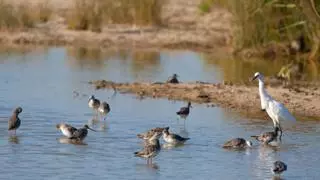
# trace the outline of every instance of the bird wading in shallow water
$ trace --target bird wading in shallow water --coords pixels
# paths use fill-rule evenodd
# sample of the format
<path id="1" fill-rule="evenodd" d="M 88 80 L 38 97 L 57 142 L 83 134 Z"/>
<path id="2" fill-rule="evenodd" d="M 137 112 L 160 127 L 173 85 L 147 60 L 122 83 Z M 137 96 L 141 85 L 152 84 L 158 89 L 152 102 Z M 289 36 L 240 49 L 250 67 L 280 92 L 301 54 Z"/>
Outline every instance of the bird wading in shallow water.
<path id="1" fill-rule="evenodd" d="M 69 138 L 71 138 L 72 137 L 74 132 L 77 131 L 77 128 L 74 127 L 68 124 L 60 123 L 61 124 L 57 124 L 56 127 L 58 129 L 62 132 L 63 135 Z"/>
<path id="2" fill-rule="evenodd" d="M 163 137 L 164 141 L 170 144 L 182 144 L 191 138 L 185 138 L 180 136 L 176 134 L 174 134 L 169 132 L 169 126 L 167 129 L 166 127 L 163 131 Z"/>
<path id="3" fill-rule="evenodd" d="M 100 117 L 105 116 L 104 119 L 105 121 L 106 116 L 110 111 L 111 110 L 109 104 L 106 102 L 102 102 L 99 107 L 98 110 L 98 111 L 101 115 L 102 116 Z"/>
<path id="4" fill-rule="evenodd" d="M 280 161 L 275 161 L 273 164 L 272 171 L 274 174 L 280 176 L 283 172 L 287 170 L 287 166 L 284 162 Z"/>
<path id="5" fill-rule="evenodd" d="M 72 137 L 71 135 L 70 139 L 74 139 L 80 141 L 84 140 L 86 137 L 88 133 L 88 129 L 92 130 L 90 131 L 95 131 L 95 130 L 90 128 L 88 125 L 84 125 L 83 128 L 80 128 L 73 132 Z"/>
<path id="6" fill-rule="evenodd" d="M 92 110 L 96 113 L 95 116 L 98 116 L 98 110 L 100 106 L 100 101 L 93 96 L 95 95 L 91 95 L 88 102 L 88 106 L 92 109 L 94 109 Z"/>
<path id="7" fill-rule="evenodd" d="M 232 139 L 228 141 L 225 144 L 224 142 L 223 148 L 230 149 L 228 148 L 233 149 L 241 149 L 249 147 L 252 147 L 252 142 L 250 141 L 248 141 L 242 138 L 236 138 Z"/>
<path id="8" fill-rule="evenodd" d="M 149 139 L 148 138 L 148 143 L 146 143 L 143 149 L 143 150 L 133 153 L 135 154 L 135 156 L 147 159 L 147 164 L 152 164 L 152 158 L 153 158 L 158 155 L 161 149 L 161 148 L 160 144 L 159 139 L 162 135 L 162 132 L 155 132 L 153 136 Z"/>
<path id="9" fill-rule="evenodd" d="M 276 140 L 278 136 L 278 134 L 279 128 L 277 127 L 276 126 L 273 132 L 266 132 L 259 135 L 251 136 L 252 137 L 256 139 L 258 141 L 264 144 L 268 144 Z"/>
<path id="10" fill-rule="evenodd" d="M 9 131 L 14 131 L 14 135 L 16 134 L 16 130 L 20 127 L 21 123 L 21 121 L 19 117 L 17 116 L 22 112 L 22 108 L 21 107 L 17 107 L 13 112 L 13 113 L 8 122 L 8 131 L 11 132 Z"/>
<path id="11" fill-rule="evenodd" d="M 144 140 L 147 140 L 153 137 L 156 132 L 160 132 L 162 133 L 165 128 L 169 128 L 170 127 L 166 127 L 160 128 L 162 127 L 155 127 L 157 128 L 153 128 L 149 130 L 146 132 L 137 134 L 137 137 Z"/>
<path id="12" fill-rule="evenodd" d="M 280 121 L 286 120 L 288 121 L 295 122 L 296 120 L 295 118 L 283 104 L 278 102 L 271 97 L 266 91 L 264 87 L 263 76 L 263 75 L 258 72 L 257 71 L 254 75 L 254 78 L 253 76 L 252 81 L 256 79 L 259 81 L 259 92 L 261 104 L 261 109 L 266 111 L 268 115 L 272 120 L 274 125 L 274 127 L 279 127 L 279 130 L 281 133 L 279 138 L 281 142 L 282 131 L 281 124 L 280 126 Z"/>
<path id="13" fill-rule="evenodd" d="M 181 107 L 179 111 L 176 112 L 176 114 L 183 118 L 185 118 L 189 115 L 190 111 L 190 109 L 192 106 L 191 107 L 191 102 L 188 102 L 188 105 L 185 107 Z"/>

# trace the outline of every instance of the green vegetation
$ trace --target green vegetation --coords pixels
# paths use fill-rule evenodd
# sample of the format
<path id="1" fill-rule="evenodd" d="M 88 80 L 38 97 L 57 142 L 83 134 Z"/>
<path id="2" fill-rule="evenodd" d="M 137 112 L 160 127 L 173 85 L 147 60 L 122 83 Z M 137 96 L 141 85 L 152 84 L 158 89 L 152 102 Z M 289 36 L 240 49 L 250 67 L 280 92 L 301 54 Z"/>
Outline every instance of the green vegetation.
<path id="1" fill-rule="evenodd" d="M 313 4 L 318 11 L 320 8 L 320 0 L 241 0 L 204 0 L 199 7 L 202 12 L 205 12 L 213 6 L 221 6 L 227 8 L 234 16 L 234 20 L 235 26 L 233 36 L 234 45 L 235 49 L 239 49 L 257 47 L 263 46 L 272 42 L 288 42 L 294 40 L 300 35 L 304 35 L 307 41 L 312 46 L 311 50 L 313 53 L 313 57 L 319 56 L 320 36 L 320 16 L 314 11 Z"/>
<path id="2" fill-rule="evenodd" d="M 82 30 L 89 30 L 97 32 L 101 31 L 102 26 L 104 23 L 119 24 L 125 24 L 148 25 L 161 25 L 161 13 L 163 1 L 157 0 L 119 0 L 115 1 L 111 0 L 77 0 L 75 5 L 73 9 L 70 9 L 70 12 L 67 16 L 67 21 L 69 29 Z"/>

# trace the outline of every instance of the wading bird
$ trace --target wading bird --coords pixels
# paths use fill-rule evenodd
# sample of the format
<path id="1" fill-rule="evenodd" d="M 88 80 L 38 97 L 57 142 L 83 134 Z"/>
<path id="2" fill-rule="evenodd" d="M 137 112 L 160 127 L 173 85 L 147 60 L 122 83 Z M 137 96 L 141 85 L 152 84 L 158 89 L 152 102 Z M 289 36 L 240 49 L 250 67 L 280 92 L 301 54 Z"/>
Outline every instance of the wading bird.
<path id="1" fill-rule="evenodd" d="M 155 127 L 157 128 L 153 128 L 151 129 L 146 132 L 137 134 L 137 137 L 144 140 L 148 140 L 149 139 L 153 136 L 154 136 L 155 133 L 160 132 L 162 133 L 164 129 L 168 128 L 170 127 L 162 127 L 164 128 L 160 127 Z"/>
<path id="2" fill-rule="evenodd" d="M 186 138 L 182 137 L 179 135 L 172 133 L 169 132 L 169 127 L 163 130 L 163 137 L 164 141 L 170 144 L 182 144 L 191 138 Z"/>
<path id="3" fill-rule="evenodd" d="M 291 114 L 287 108 L 282 104 L 273 99 L 266 91 L 264 87 L 263 76 L 263 75 L 258 72 L 257 71 L 252 79 L 252 81 L 258 78 L 259 84 L 259 92 L 261 103 L 261 108 L 262 110 L 266 110 L 267 113 L 272 120 L 274 125 L 274 127 L 279 127 L 280 133 L 281 131 L 280 140 L 281 140 L 282 133 L 282 129 L 279 121 L 286 120 L 294 122 L 296 121 L 295 117 Z"/>
<path id="4" fill-rule="evenodd" d="M 74 127 L 68 124 L 60 123 L 56 125 L 56 128 L 60 130 L 64 136 L 69 137 L 67 138 L 71 138 L 72 137 L 74 132 L 77 131 L 77 128 Z"/>
<path id="5" fill-rule="evenodd" d="M 88 102 L 88 106 L 96 112 L 96 115 L 98 115 L 98 110 L 100 106 L 100 101 L 93 96 L 95 95 L 91 95 Z"/>
<path id="6" fill-rule="evenodd" d="M 98 110 L 98 111 L 101 115 L 102 116 L 100 117 L 105 116 L 104 119 L 105 121 L 106 116 L 110 111 L 111 110 L 109 104 L 106 102 L 102 102 L 99 107 Z"/>
<path id="7" fill-rule="evenodd" d="M 88 125 L 84 125 L 83 128 L 80 128 L 75 131 L 70 138 L 71 139 L 75 139 L 79 141 L 82 141 L 86 137 L 88 133 L 88 129 L 92 130 L 90 131 L 95 131 L 95 130 L 90 128 Z"/>
<path id="8" fill-rule="evenodd" d="M 278 135 L 279 128 L 277 127 L 276 126 L 273 132 L 266 132 L 259 135 L 251 136 L 252 137 L 256 139 L 258 141 L 264 144 L 268 144 L 277 139 Z"/>
<path id="9" fill-rule="evenodd" d="M 158 155 L 161 149 L 161 148 L 160 144 L 159 139 L 162 135 L 162 133 L 160 132 L 156 132 L 148 141 L 148 143 L 146 143 L 143 149 L 143 150 L 133 153 L 136 155 L 134 156 L 145 158 L 147 159 L 147 164 L 152 164 L 152 158 Z"/>
<path id="10" fill-rule="evenodd" d="M 250 141 L 248 141 L 242 138 L 236 138 L 232 139 L 228 141 L 225 144 L 224 142 L 223 148 L 230 149 L 228 148 L 233 149 L 240 149 L 250 147 L 252 146 L 252 142 Z"/>
<path id="11" fill-rule="evenodd" d="M 287 170 L 287 166 L 284 162 L 280 161 L 277 161 L 273 163 L 272 171 L 275 175 L 279 175 L 280 177 L 280 173 L 281 174 L 285 171 Z"/>
<path id="12" fill-rule="evenodd" d="M 185 107 L 181 107 L 179 111 L 175 113 L 178 115 L 183 118 L 185 118 L 189 115 L 190 111 L 190 109 L 192 106 L 191 107 L 191 102 L 188 102 L 188 105 Z"/>
<path id="13" fill-rule="evenodd" d="M 170 77 L 169 77 L 167 81 L 166 80 L 167 83 L 178 84 L 179 82 L 177 78 L 180 77 L 176 74 L 174 74 Z"/>
<path id="14" fill-rule="evenodd" d="M 19 117 L 17 116 L 22 112 L 22 108 L 21 107 L 17 107 L 13 112 L 13 113 L 8 122 L 8 130 L 9 132 L 13 130 L 14 132 L 14 134 L 16 134 L 16 130 L 20 127 L 21 123 L 21 121 Z"/>

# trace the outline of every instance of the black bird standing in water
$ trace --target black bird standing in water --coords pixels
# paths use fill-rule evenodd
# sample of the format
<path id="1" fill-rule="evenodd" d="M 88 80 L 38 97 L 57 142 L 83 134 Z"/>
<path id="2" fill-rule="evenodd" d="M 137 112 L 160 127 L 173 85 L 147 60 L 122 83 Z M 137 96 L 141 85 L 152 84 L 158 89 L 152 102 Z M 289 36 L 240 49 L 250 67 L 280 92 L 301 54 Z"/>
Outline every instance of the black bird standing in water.
<path id="1" fill-rule="evenodd" d="M 175 113 L 181 117 L 185 118 L 189 115 L 190 109 L 192 106 L 191 107 L 191 102 L 188 102 L 188 105 L 185 107 L 181 107 L 179 111 Z"/>
<path id="2" fill-rule="evenodd" d="M 91 131 L 96 131 L 92 129 L 87 125 L 83 125 L 85 126 L 82 128 L 80 128 L 73 132 L 72 137 L 71 135 L 70 139 L 75 139 L 81 141 L 86 137 L 88 133 L 88 129 L 93 130 Z"/>
<path id="3" fill-rule="evenodd" d="M 14 130 L 14 134 L 16 134 L 16 130 L 20 127 L 21 121 L 19 117 L 17 116 L 22 112 L 22 108 L 21 107 L 17 107 L 13 112 L 13 113 L 8 122 L 8 129 L 9 131 Z"/>

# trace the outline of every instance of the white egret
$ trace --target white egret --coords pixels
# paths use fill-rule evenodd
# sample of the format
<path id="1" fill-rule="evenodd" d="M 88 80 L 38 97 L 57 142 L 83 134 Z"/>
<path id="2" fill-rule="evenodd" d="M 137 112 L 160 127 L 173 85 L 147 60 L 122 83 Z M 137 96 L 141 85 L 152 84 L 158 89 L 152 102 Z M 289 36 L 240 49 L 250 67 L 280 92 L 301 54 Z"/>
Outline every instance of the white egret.
<path id="1" fill-rule="evenodd" d="M 259 83 L 259 92 L 261 103 L 261 109 L 266 111 L 269 116 L 273 121 L 274 127 L 279 127 L 281 133 L 280 138 L 281 141 L 282 131 L 280 124 L 280 120 L 281 121 L 285 120 L 295 122 L 296 120 L 295 118 L 283 104 L 278 102 L 271 97 L 266 91 L 264 88 L 263 75 L 261 74 L 262 73 L 256 72 L 252 80 L 258 79 Z"/>

